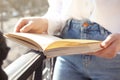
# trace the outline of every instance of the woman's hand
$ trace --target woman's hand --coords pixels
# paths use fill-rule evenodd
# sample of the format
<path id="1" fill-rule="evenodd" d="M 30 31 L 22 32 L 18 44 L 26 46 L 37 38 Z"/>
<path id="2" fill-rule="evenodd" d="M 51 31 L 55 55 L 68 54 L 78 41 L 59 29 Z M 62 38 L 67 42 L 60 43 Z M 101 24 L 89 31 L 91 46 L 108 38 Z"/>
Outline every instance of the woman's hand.
<path id="1" fill-rule="evenodd" d="M 48 20 L 43 18 L 37 17 L 29 17 L 27 18 L 21 18 L 16 25 L 14 31 L 17 32 L 24 32 L 35 33 L 39 33 L 39 34 L 43 33 L 47 33 L 48 25 Z"/>
<path id="2" fill-rule="evenodd" d="M 120 33 L 115 33 L 117 34 L 112 34 L 107 37 L 101 44 L 101 45 L 103 48 L 103 49 L 99 51 L 94 53 L 94 55 L 106 58 L 112 58 L 116 56 L 116 53 L 120 51 Z"/>

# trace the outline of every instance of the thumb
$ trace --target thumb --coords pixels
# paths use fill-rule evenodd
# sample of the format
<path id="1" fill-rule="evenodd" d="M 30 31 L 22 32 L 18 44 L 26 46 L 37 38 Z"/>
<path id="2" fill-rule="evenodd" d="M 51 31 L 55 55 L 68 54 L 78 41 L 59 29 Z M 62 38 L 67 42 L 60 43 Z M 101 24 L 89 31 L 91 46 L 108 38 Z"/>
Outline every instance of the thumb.
<path id="1" fill-rule="evenodd" d="M 29 32 L 32 28 L 32 21 L 31 21 L 19 30 L 21 31 L 19 32 Z"/>
<path id="2" fill-rule="evenodd" d="M 101 43 L 101 47 L 105 48 L 109 46 L 114 40 L 111 35 L 109 36 Z"/>

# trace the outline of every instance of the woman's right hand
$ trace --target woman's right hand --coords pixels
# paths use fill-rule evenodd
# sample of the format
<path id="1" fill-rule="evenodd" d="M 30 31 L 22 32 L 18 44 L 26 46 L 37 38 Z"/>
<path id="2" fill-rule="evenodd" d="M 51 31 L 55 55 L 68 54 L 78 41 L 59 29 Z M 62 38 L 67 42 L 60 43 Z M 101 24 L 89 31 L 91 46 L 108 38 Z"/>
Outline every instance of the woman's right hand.
<path id="1" fill-rule="evenodd" d="M 38 17 L 29 17 L 27 18 L 21 18 L 15 26 L 14 32 L 19 32 L 32 33 L 39 33 L 37 34 L 47 33 L 48 25 L 48 20 L 44 18 Z"/>

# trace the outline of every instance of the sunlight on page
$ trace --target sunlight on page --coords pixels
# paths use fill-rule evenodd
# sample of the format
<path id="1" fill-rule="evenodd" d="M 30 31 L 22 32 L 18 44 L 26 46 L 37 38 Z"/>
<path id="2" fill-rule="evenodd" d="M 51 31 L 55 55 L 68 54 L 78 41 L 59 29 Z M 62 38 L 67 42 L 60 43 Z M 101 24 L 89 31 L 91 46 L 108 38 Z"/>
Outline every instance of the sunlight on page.
<path id="1" fill-rule="evenodd" d="M 100 44 L 101 42 L 102 41 L 92 40 L 87 40 L 73 39 L 63 39 L 58 41 L 57 41 L 49 45 L 46 49 L 47 50 L 56 48 L 65 47 L 71 47 L 84 46 L 88 46 L 92 44 Z"/>

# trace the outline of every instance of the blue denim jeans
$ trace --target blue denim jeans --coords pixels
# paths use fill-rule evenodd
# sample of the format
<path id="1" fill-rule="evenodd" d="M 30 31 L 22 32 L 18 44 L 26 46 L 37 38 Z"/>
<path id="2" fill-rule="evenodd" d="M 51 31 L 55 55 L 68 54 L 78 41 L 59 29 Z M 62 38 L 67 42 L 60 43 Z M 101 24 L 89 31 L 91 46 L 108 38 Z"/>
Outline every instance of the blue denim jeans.
<path id="1" fill-rule="evenodd" d="M 63 56 L 57 57 L 57 58 L 55 66 L 53 80 L 120 80 L 120 57 L 119 53 L 115 58 L 110 59 L 102 58 L 92 55 L 85 55 L 77 54 L 79 55 L 75 55 Z M 62 38 L 66 38 L 83 39 L 89 39 L 100 40 L 104 40 L 111 32 L 102 27 L 98 24 L 94 22 L 92 22 L 88 20 L 78 20 L 72 19 L 67 21 L 64 29 L 61 35 Z M 87 27 L 85 26 L 84 25 L 85 22 L 88 22 Z"/>

